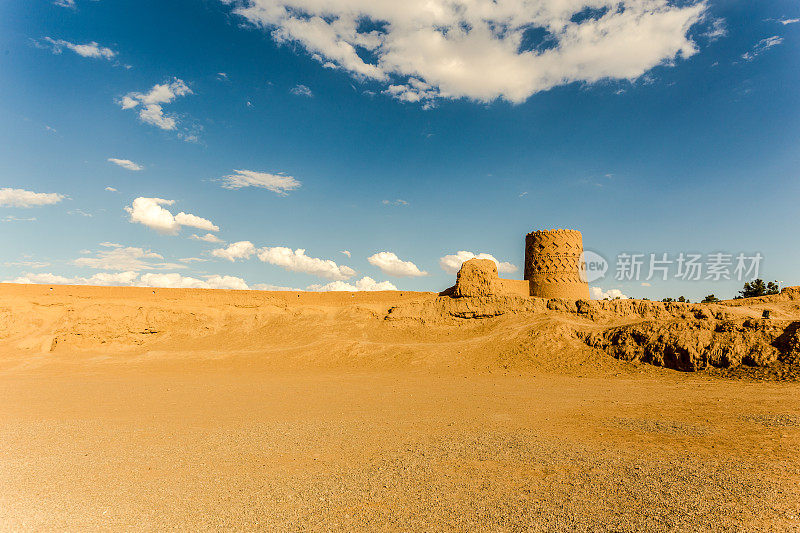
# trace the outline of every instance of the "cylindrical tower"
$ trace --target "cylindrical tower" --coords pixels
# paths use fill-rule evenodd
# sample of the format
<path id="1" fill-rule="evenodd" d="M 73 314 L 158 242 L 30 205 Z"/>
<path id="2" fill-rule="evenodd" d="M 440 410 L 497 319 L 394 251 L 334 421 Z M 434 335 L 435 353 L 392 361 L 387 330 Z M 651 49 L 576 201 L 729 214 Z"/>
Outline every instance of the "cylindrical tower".
<path id="1" fill-rule="evenodd" d="M 577 230 L 556 229 L 535 231 L 527 234 L 526 238 L 524 278 L 530 282 L 531 296 L 548 298 L 583 299 L 590 299 L 583 258 L 582 234 Z"/>

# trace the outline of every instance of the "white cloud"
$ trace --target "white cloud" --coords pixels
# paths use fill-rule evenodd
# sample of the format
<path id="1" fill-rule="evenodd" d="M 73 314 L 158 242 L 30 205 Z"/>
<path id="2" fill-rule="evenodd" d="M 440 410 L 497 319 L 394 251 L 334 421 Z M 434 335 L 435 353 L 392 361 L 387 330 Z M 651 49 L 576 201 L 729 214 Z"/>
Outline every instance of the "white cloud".
<path id="1" fill-rule="evenodd" d="M 303 289 L 294 288 L 290 287 L 274 285 L 270 284 L 266 284 L 260 283 L 262 284 L 256 284 L 252 286 L 252 289 L 267 291 L 298 291 L 302 292 Z"/>
<path id="2" fill-rule="evenodd" d="M 140 107 L 139 116 L 142 121 L 165 130 L 174 130 L 177 126 L 177 121 L 174 116 L 164 115 L 162 104 L 170 103 L 177 97 L 193 93 L 186 83 L 182 79 L 174 78 L 171 82 L 163 84 L 156 84 L 148 93 L 131 92 L 121 98 L 118 102 L 122 109 L 135 109 Z"/>
<path id="3" fill-rule="evenodd" d="M 213 256 L 229 260 L 229 261 L 233 262 L 237 259 L 248 259 L 257 251 L 251 241 L 240 241 L 231 244 L 226 248 L 215 249 L 211 253 Z"/>
<path id="4" fill-rule="evenodd" d="M 39 206 L 56 204 L 65 198 L 65 196 L 57 193 L 38 193 L 22 189 L 4 188 L 0 188 L 0 207 L 18 207 L 27 208 Z"/>
<path id="5" fill-rule="evenodd" d="M 223 176 L 223 187 L 227 189 L 237 189 L 245 187 L 255 187 L 264 188 L 283 196 L 287 195 L 289 190 L 291 191 L 301 187 L 301 182 L 290 176 L 280 173 L 276 174 L 246 170 L 233 170 L 234 174 Z"/>
<path id="6" fill-rule="evenodd" d="M 365 291 L 395 291 L 399 289 L 389 281 L 377 282 L 373 279 L 369 277 L 364 277 L 352 284 L 341 281 L 336 281 L 323 285 L 318 284 L 307 286 L 308 291 L 326 292 L 331 291 L 346 291 L 350 292 Z"/>
<path id="7" fill-rule="evenodd" d="M 116 188 L 108 186 L 107 188 L 106 186 L 104 190 L 110 192 L 118 192 L 118 190 Z"/>
<path id="8" fill-rule="evenodd" d="M 131 161 L 126 159 L 108 158 L 108 161 L 128 170 L 133 171 L 139 171 L 144 170 L 142 166 Z"/>
<path id="9" fill-rule="evenodd" d="M 216 243 L 214 244 L 224 243 L 224 241 L 212 233 L 208 233 L 203 236 L 200 236 L 196 234 L 191 234 L 190 239 L 194 240 L 198 240 L 210 243 Z"/>
<path id="10" fill-rule="evenodd" d="M 263 262 L 279 266 L 289 271 L 301 272 L 333 280 L 343 280 L 354 276 L 356 272 L 350 267 L 337 265 L 333 260 L 315 258 L 307 256 L 304 249 L 293 250 L 286 247 L 266 247 L 259 250 L 257 256 Z"/>
<path id="11" fill-rule="evenodd" d="M 53 0 L 53 4 L 60 7 L 71 8 L 75 8 L 75 0 Z"/>
<path id="12" fill-rule="evenodd" d="M 170 288 L 193 288 L 216 289 L 228 289 L 245 290 L 249 289 L 248 285 L 242 278 L 224 275 L 225 276 L 216 275 L 208 276 L 204 279 L 182 276 L 176 273 L 168 273 L 164 274 L 156 273 L 148 273 L 141 276 L 135 285 L 140 286 Z"/>
<path id="13" fill-rule="evenodd" d="M 620 299 L 628 299 L 628 296 L 622 293 L 622 291 L 618 289 L 611 289 L 604 291 L 599 287 L 591 287 L 590 291 L 592 299 L 599 300 L 609 299 L 611 300 L 619 298 Z"/>
<path id="14" fill-rule="evenodd" d="M 783 25 L 788 25 L 800 22 L 800 18 L 795 18 L 793 19 L 781 19 L 777 21 Z"/>
<path id="15" fill-rule="evenodd" d="M 728 32 L 726 26 L 724 19 L 719 18 L 712 20 L 711 26 L 703 35 L 710 41 L 715 41 L 721 38 L 726 36 Z"/>
<path id="16" fill-rule="evenodd" d="M 23 261 L 5 262 L 4 261 L 3 265 L 9 267 L 16 267 L 39 268 L 44 268 L 51 265 L 47 262 L 34 261 L 30 260 L 21 260 Z"/>
<path id="17" fill-rule="evenodd" d="M 413 262 L 401 260 L 395 253 L 383 251 L 375 254 L 367 258 L 369 263 L 377 267 L 385 274 L 398 277 L 417 277 L 427 275 L 428 273 L 419 269 Z"/>
<path id="18" fill-rule="evenodd" d="M 755 45 L 751 51 L 742 54 L 742 60 L 750 61 L 756 58 L 756 57 L 772 47 L 782 44 L 784 39 L 779 36 L 772 36 L 761 40 Z"/>
<path id="19" fill-rule="evenodd" d="M 139 271 L 143 270 L 184 268 L 184 265 L 165 262 L 163 256 L 150 250 L 136 247 L 124 247 L 114 243 L 100 243 L 100 245 L 111 249 L 98 251 L 93 257 L 81 257 L 73 261 L 76 266 L 86 267 L 95 269 L 104 270 Z"/>
<path id="20" fill-rule="evenodd" d="M 343 250 L 339 253 L 341 253 L 349 258 L 351 257 L 351 252 L 348 250 Z"/>
<path id="21" fill-rule="evenodd" d="M 698 51 L 688 35 L 691 27 L 706 17 L 706 2 L 674 3 L 667 0 L 510 0 L 499 2 L 492 0 L 352 0 L 337 3 L 324 0 L 239 0 L 233 10 L 252 23 L 267 30 L 278 43 L 298 43 L 314 57 L 350 72 L 354 77 L 379 81 L 392 96 L 407 101 L 429 102 L 435 98 L 464 98 L 485 102 L 499 98 L 518 103 L 540 91 L 573 82 L 594 82 L 606 79 L 636 79 L 657 65 L 669 65 Z M 546 43 L 528 43 L 531 30 L 547 33 Z"/>
<path id="22" fill-rule="evenodd" d="M 511 263 L 505 262 L 501 262 L 491 255 L 484 253 L 475 254 L 468 251 L 459 251 L 454 254 L 448 255 L 441 257 L 439 263 L 442 269 L 449 274 L 456 274 L 464 262 L 472 258 L 483 259 L 489 259 L 497 263 L 498 273 L 512 273 L 517 271 L 517 267 Z"/>
<path id="23" fill-rule="evenodd" d="M 89 277 L 66 277 L 49 273 L 27 273 L 22 276 L 4 281 L 4 283 L 47 284 L 95 285 L 114 286 L 129 286 L 171 288 L 233 289 L 244 290 L 249 288 L 246 282 L 242 279 L 237 277 L 224 275 L 213 275 L 207 276 L 203 279 L 183 276 L 177 273 L 148 273 L 140 275 L 132 271 L 127 272 L 107 273 L 99 273 Z"/>
<path id="24" fill-rule="evenodd" d="M 310 88 L 302 84 L 298 84 L 289 91 L 296 96 L 301 96 L 310 98 L 313 97 L 313 93 Z"/>
<path id="25" fill-rule="evenodd" d="M 182 212 L 180 212 L 174 216 L 176 223 L 182 226 L 188 226 L 207 231 L 219 231 L 219 227 L 213 224 L 211 221 L 195 215 Z"/>
<path id="26" fill-rule="evenodd" d="M 17 217 L 12 215 L 8 215 L 1 218 L 0 219 L 1 222 L 28 222 L 37 221 L 36 217 Z"/>
<path id="27" fill-rule="evenodd" d="M 137 197 L 130 206 L 124 208 L 130 215 L 130 222 L 142 224 L 162 234 L 176 235 L 182 226 L 188 226 L 209 231 L 219 231 L 219 227 L 215 225 L 209 220 L 194 215 L 181 212 L 175 216 L 162 205 L 173 205 L 175 201 L 156 198 Z"/>
<path id="28" fill-rule="evenodd" d="M 409 205 L 409 202 L 406 201 L 402 199 L 396 199 L 394 200 L 383 200 L 382 203 L 384 205 L 390 205 L 394 206 L 405 207 Z"/>
<path id="29" fill-rule="evenodd" d="M 114 58 L 118 54 L 110 48 L 101 46 L 96 42 L 92 42 L 84 44 L 78 44 L 63 40 L 56 40 L 45 36 L 44 41 L 48 44 L 40 46 L 50 48 L 54 54 L 60 54 L 64 48 L 68 49 L 83 57 L 109 60 Z"/>

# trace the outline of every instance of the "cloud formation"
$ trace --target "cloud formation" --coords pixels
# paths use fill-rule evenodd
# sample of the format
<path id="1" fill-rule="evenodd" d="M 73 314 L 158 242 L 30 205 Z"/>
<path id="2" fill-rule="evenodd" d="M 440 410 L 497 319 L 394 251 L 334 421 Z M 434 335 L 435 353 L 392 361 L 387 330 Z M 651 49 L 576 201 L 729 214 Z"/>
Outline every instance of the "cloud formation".
<path id="1" fill-rule="evenodd" d="M 162 206 L 167 205 L 173 205 L 175 201 L 158 198 L 137 197 L 130 206 L 124 207 L 130 216 L 130 222 L 142 224 L 162 234 L 175 235 L 180 231 L 180 226 L 187 226 L 208 231 L 219 231 L 219 227 L 213 224 L 210 220 L 182 212 L 175 215 Z"/>
<path id="2" fill-rule="evenodd" d="M 211 254 L 216 257 L 226 259 L 233 262 L 237 259 L 250 259 L 256 251 L 255 246 L 249 241 L 240 241 L 230 244 L 227 248 L 223 248 L 212 250 Z"/>
<path id="3" fill-rule="evenodd" d="M 279 266 L 289 271 L 307 273 L 318 277 L 335 280 L 344 280 L 353 276 L 357 273 L 352 268 L 342 265 L 337 265 L 333 260 L 316 258 L 307 256 L 304 249 L 293 250 L 287 247 L 265 247 L 258 250 L 257 257 L 263 262 Z"/>
<path id="4" fill-rule="evenodd" d="M 105 273 L 99 273 L 89 277 L 68 277 L 47 273 L 28 273 L 13 279 L 5 280 L 4 283 L 41 284 L 60 284 L 83 285 L 158 287 L 159 288 L 188 288 L 245 290 L 249 288 L 247 284 L 242 278 L 225 275 L 215 275 L 205 276 L 204 279 L 189 277 L 176 273 L 148 273 L 140 275 L 136 272 L 128 271 L 127 272 Z"/>
<path id="5" fill-rule="evenodd" d="M 163 256 L 150 250 L 136 247 L 124 247 L 115 243 L 100 243 L 100 245 L 110 249 L 98 251 L 93 257 L 81 257 L 73 261 L 73 265 L 102 270 L 136 271 L 145 270 L 184 268 L 184 265 L 165 262 Z"/>
<path id="6" fill-rule="evenodd" d="M 591 287 L 590 291 L 592 299 L 599 300 L 609 299 L 611 300 L 619 298 L 620 299 L 628 299 L 629 297 L 622 293 L 622 291 L 618 289 L 611 289 L 604 291 L 599 287 Z"/>
<path id="7" fill-rule="evenodd" d="M 302 84 L 298 84 L 289 91 L 296 96 L 301 96 L 311 98 L 313 97 L 313 93 L 310 88 Z"/>
<path id="8" fill-rule="evenodd" d="M 636 79 L 657 65 L 669 64 L 698 52 L 688 35 L 690 28 L 705 18 L 707 7 L 705 2 L 673 2 L 669 0 L 497 0 L 351 0 L 343 3 L 320 0 L 220 0 L 234 6 L 234 12 L 267 31 L 277 43 L 297 43 L 322 64 L 342 68 L 358 78 L 383 83 L 386 93 L 406 102 L 430 102 L 437 98 L 466 98 L 487 103 L 499 98 L 518 103 L 538 92 L 573 82 L 594 82 L 605 79 Z"/>
<path id="9" fill-rule="evenodd" d="M 389 281 L 377 282 L 373 279 L 369 277 L 364 277 L 352 284 L 341 281 L 335 281 L 324 285 L 316 284 L 307 287 L 307 291 L 316 291 L 320 292 L 337 291 L 357 292 L 360 291 L 394 291 L 399 289 Z"/>
<path id="10" fill-rule="evenodd" d="M 60 54 L 66 48 L 85 58 L 103 59 L 110 60 L 116 57 L 117 53 L 108 47 L 104 47 L 93 41 L 85 44 L 79 44 L 60 39 L 56 40 L 46 36 L 43 41 L 47 44 L 39 43 L 40 47 L 45 47 L 51 49 L 54 54 Z"/>
<path id="11" fill-rule="evenodd" d="M 29 208 L 39 206 L 56 204 L 63 200 L 66 196 L 56 193 L 39 193 L 22 189 L 6 188 L 0 188 L 0 207 L 14 207 Z"/>
<path id="12" fill-rule="evenodd" d="M 238 189 L 246 187 L 256 187 L 266 189 L 285 197 L 289 191 L 295 190 L 301 187 L 301 182 L 290 176 L 280 173 L 276 174 L 246 170 L 234 170 L 232 174 L 223 176 L 223 187 L 227 189 Z"/>
<path id="13" fill-rule="evenodd" d="M 517 271 L 517 267 L 509 262 L 502 262 L 498 260 L 492 255 L 484 253 L 475 254 L 468 251 L 459 251 L 454 254 L 448 255 L 441 257 L 439 263 L 442 269 L 449 274 L 456 274 L 464 261 L 475 258 L 480 259 L 489 259 L 497 263 L 498 273 L 512 273 Z"/>
<path id="14" fill-rule="evenodd" d="M 175 78 L 169 83 L 154 85 L 148 93 L 131 92 L 122 97 L 118 102 L 123 110 L 132 109 L 138 109 L 140 121 L 152 125 L 164 130 L 175 130 L 177 126 L 177 119 L 164 113 L 162 104 L 171 103 L 175 98 L 193 93 L 186 83 L 182 79 Z"/>
<path id="15" fill-rule="evenodd" d="M 139 171 L 144 170 L 142 166 L 131 161 L 126 159 L 108 158 L 108 161 L 128 170 L 133 171 Z"/>
<path id="16" fill-rule="evenodd" d="M 746 61 L 751 61 L 764 52 L 773 47 L 782 44 L 783 40 L 783 37 L 777 36 L 772 36 L 761 40 L 754 46 L 752 50 L 745 53 L 740 57 Z"/>
<path id="17" fill-rule="evenodd" d="M 395 253 L 383 251 L 375 254 L 367 258 L 369 263 L 379 268 L 385 274 L 397 277 L 413 277 L 426 276 L 428 273 L 419 269 L 413 262 L 401 260 Z"/>
<path id="18" fill-rule="evenodd" d="M 397 198 L 399 199 L 391 200 L 386 199 L 382 201 L 383 206 L 384 205 L 388 205 L 402 207 L 407 207 L 410 203 L 405 200 L 401 199 Z"/>
<path id="19" fill-rule="evenodd" d="M 189 238 L 193 240 L 198 240 L 210 243 L 220 244 L 226 242 L 221 239 L 215 235 L 211 233 L 207 233 L 206 235 L 200 236 L 196 234 L 192 234 Z"/>

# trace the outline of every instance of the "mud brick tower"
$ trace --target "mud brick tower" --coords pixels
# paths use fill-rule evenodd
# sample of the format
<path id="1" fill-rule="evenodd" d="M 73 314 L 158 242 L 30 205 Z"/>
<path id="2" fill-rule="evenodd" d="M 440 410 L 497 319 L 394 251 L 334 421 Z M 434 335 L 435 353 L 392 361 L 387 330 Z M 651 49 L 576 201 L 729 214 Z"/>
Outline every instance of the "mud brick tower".
<path id="1" fill-rule="evenodd" d="M 584 274 L 582 236 L 580 231 L 561 229 L 535 231 L 526 235 L 525 246 L 525 264 L 524 279 L 529 281 L 531 296 L 548 298 L 581 299 L 590 299 L 589 290 Z"/>

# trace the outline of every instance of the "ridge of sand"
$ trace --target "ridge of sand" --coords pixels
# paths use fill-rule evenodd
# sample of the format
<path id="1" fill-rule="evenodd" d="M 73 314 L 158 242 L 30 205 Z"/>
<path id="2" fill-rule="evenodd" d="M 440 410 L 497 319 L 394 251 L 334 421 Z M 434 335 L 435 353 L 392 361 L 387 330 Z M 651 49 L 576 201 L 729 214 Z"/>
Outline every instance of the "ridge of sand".
<path id="1" fill-rule="evenodd" d="M 800 530 L 800 386 L 774 369 L 797 367 L 787 360 L 727 371 L 680 372 L 640 362 L 719 338 L 750 348 L 772 346 L 784 358 L 791 347 L 773 343 L 799 320 L 796 299 L 776 298 L 726 305 L 693 305 L 630 301 L 586 302 L 506 297 L 452 298 L 430 293 L 287 293 L 68 286 L 0 285 L 0 531 L 258 530 L 291 531 L 787 531 Z M 730 381 L 746 369 L 763 372 Z M 764 322 L 759 317 L 767 307 L 775 318 Z M 688 360 L 702 361 L 705 348 Z"/>

